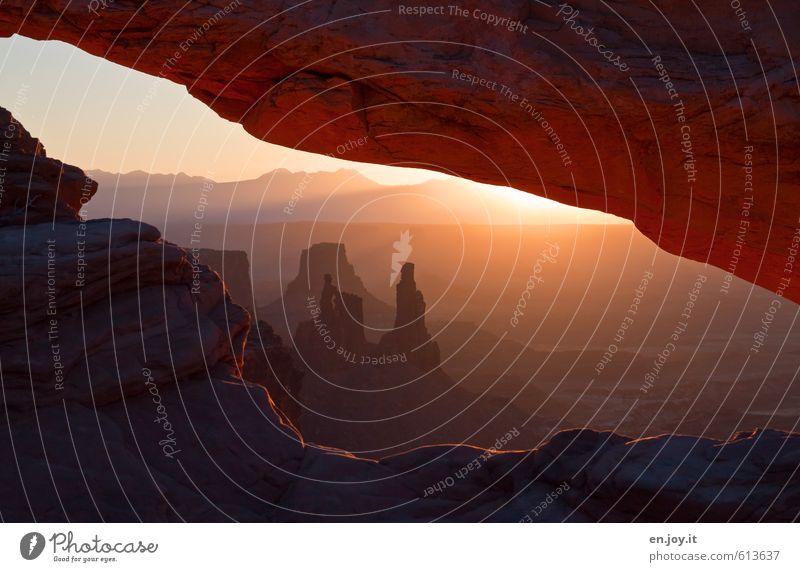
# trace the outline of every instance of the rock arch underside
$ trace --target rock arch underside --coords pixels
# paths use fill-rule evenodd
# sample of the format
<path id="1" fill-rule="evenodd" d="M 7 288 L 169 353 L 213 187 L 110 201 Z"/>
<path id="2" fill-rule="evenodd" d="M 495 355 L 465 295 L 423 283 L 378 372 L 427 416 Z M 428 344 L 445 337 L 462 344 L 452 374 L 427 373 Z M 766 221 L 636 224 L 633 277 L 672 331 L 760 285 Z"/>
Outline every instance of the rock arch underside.
<path id="1" fill-rule="evenodd" d="M 346 157 L 356 161 L 425 167 L 631 218 L 639 230 L 668 252 L 716 266 L 795 301 L 800 301 L 800 280 L 792 263 L 800 225 L 800 92 L 795 61 L 800 14 L 791 0 L 769 2 L 767 9 L 752 3 L 664 1 L 555 3 L 531 1 L 463 2 L 460 12 L 413 14 L 391 1 L 305 2 L 83 2 L 11 0 L 0 3 L 0 34 L 68 42 L 96 56 L 185 85 L 191 94 L 256 137 L 284 146 L 326 154 L 350 140 L 367 138 Z M 579 430 L 559 433 L 536 451 L 486 452 L 466 445 L 426 447 L 375 462 L 308 444 L 274 411 L 266 390 L 239 379 L 250 316 L 229 297 L 218 275 L 204 268 L 194 294 L 192 269 L 183 250 L 161 240 L 156 228 L 130 220 L 79 221 L 80 200 L 98 191 L 81 170 L 47 157 L 42 145 L 16 123 L 0 214 L 0 309 L 4 324 L 0 345 L 5 425 L 0 441 L 3 461 L 0 507 L 3 520 L 520 520 L 552 490 L 570 484 L 546 515 L 548 520 L 795 520 L 800 502 L 800 439 L 792 434 L 761 430 L 724 443 L 690 436 L 663 436 L 633 441 L 614 433 Z M 62 381 L 53 383 L 53 327 L 61 341 Z M 455 487 L 445 484 L 463 466 L 477 466 Z M 74 237 L 80 227 L 86 241 L 77 252 Z M 5 130 L 15 122 L 5 110 L 0 117 Z M 428 496 L 425 490 L 444 481 L 443 491 Z M 83 271 L 83 288 L 69 287 Z M 58 309 L 55 327 L 47 309 Z"/>

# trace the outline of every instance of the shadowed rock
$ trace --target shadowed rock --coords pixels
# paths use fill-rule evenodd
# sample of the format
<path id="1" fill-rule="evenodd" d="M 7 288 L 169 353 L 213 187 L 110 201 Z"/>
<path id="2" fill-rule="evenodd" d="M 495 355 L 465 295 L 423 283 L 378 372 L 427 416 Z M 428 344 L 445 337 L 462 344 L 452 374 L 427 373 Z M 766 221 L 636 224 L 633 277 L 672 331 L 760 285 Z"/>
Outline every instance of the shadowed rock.
<path id="1" fill-rule="evenodd" d="M 385 353 L 402 353 L 409 356 L 409 361 L 427 372 L 440 366 L 440 354 L 438 344 L 432 341 L 425 325 L 425 316 L 426 306 L 422 292 L 417 289 L 414 277 L 414 264 L 405 262 L 401 270 L 401 276 L 396 288 L 396 317 L 394 329 L 383 336 L 379 345 Z"/>
<path id="2" fill-rule="evenodd" d="M 338 292 L 348 293 L 360 299 L 361 312 L 369 319 L 371 324 L 388 324 L 393 312 L 390 306 L 373 295 L 368 291 L 347 257 L 345 245 L 337 243 L 317 243 L 302 251 L 298 274 L 287 284 L 282 297 L 257 311 L 258 317 L 282 325 L 292 331 L 301 323 L 310 319 L 308 303 L 311 297 L 318 298 L 322 311 L 327 312 L 324 306 L 333 300 L 333 293 L 329 297 L 325 292 L 333 292 L 332 287 Z M 356 314 L 359 303 L 353 297 L 350 301 Z M 326 275 L 331 279 L 326 282 Z"/>
<path id="3" fill-rule="evenodd" d="M 3 406 L 0 410 L 0 512 L 4 521 L 155 521 L 292 520 L 423 521 L 528 520 L 544 499 L 553 499 L 536 520 L 686 520 L 797 521 L 800 501 L 800 435 L 761 430 L 724 442 L 670 435 L 635 441 L 617 435 L 586 430 L 560 433 L 538 450 L 499 453 L 462 445 L 424 447 L 377 461 L 365 460 L 334 449 L 308 446 L 276 413 L 264 388 L 239 379 L 250 320 L 247 312 L 231 301 L 217 273 L 189 263 L 183 250 L 162 240 L 154 227 L 130 220 L 81 221 L 77 216 L 80 193 L 55 194 L 64 172 L 75 185 L 85 178 L 80 170 L 42 161 L 45 171 L 38 171 L 41 147 L 23 136 L 15 148 L 14 192 L 19 199 L 22 185 L 35 186 L 37 201 L 3 203 L 0 240 L 0 316 L 3 322 L 0 353 Z M 39 8 L 30 22 L 34 26 L 57 13 Z M 8 22 L 18 9 L 4 6 L 0 22 Z M 91 36 L 102 44 L 105 36 L 99 31 Z"/>
<path id="4" fill-rule="evenodd" d="M 195 249 L 191 248 L 184 248 L 192 259 L 197 258 L 197 262 L 219 272 L 231 296 L 236 302 L 244 307 L 251 313 L 254 307 L 254 298 L 248 257 L 246 252 L 234 250 L 221 250 L 206 248 Z"/>

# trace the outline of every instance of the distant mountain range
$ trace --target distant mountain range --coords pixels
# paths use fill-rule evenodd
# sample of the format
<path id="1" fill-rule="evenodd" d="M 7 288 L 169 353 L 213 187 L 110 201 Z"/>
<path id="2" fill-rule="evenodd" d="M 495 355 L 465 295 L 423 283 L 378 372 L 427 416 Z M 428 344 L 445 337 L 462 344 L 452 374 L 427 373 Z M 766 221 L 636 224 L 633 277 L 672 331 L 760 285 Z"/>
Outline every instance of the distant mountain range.
<path id="1" fill-rule="evenodd" d="M 422 184 L 389 186 L 374 182 L 357 171 L 344 169 L 333 172 L 294 172 L 278 168 L 252 180 L 219 182 L 185 174 L 152 174 L 141 171 L 119 174 L 96 170 L 86 172 L 98 182 L 101 190 L 86 207 L 91 218 L 115 217 L 141 219 L 168 231 L 170 224 L 182 224 L 193 219 L 216 224 L 241 224 L 294 222 L 311 220 L 349 222 L 389 222 L 425 224 L 487 224 L 548 223 L 548 217 L 555 216 L 554 222 L 576 222 L 579 211 L 585 216 L 602 217 L 606 216 L 536 199 L 520 200 L 514 191 L 455 178 L 443 180 L 433 179 Z M 510 200 L 497 200 L 499 194 Z"/>

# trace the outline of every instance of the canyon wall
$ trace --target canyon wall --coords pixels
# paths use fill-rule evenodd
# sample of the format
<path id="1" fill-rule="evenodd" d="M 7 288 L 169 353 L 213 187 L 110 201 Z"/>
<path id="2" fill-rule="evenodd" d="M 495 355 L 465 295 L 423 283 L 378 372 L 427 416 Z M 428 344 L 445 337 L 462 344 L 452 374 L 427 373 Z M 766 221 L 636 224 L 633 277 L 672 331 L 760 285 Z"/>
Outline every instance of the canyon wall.
<path id="1" fill-rule="evenodd" d="M 603 4 L 588 0 L 566 3 L 508 0 L 491 6 L 475 1 L 420 10 L 385 0 L 303 3 L 212 0 L 201 4 L 108 2 L 73 3 L 65 0 L 9 1 L 0 10 L 0 34 L 67 41 L 92 54 L 180 84 L 224 118 L 241 123 L 254 136 L 281 145 L 368 162 L 422 166 L 485 182 L 507 185 L 574 205 L 611 212 L 634 221 L 643 233 L 672 253 L 709 263 L 800 302 L 794 257 L 798 243 L 799 88 L 794 60 L 800 14 L 791 0 L 733 7 L 727 2 L 690 4 L 677 0 Z"/>

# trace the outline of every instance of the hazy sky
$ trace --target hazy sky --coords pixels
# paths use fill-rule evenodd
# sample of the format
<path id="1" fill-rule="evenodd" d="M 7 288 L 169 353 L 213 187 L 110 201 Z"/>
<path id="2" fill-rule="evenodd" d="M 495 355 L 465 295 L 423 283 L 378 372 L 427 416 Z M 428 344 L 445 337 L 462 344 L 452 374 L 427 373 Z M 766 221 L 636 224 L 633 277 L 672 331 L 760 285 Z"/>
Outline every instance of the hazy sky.
<path id="1" fill-rule="evenodd" d="M 247 134 L 239 124 L 226 121 L 188 94 L 185 87 L 114 64 L 58 41 L 39 42 L 16 35 L 10 38 L 0 38 L 0 105 L 10 110 L 31 133 L 42 140 L 49 155 L 87 170 L 94 169 L 123 173 L 138 170 L 154 173 L 183 172 L 220 181 L 252 179 L 279 167 L 295 171 L 313 171 L 355 168 L 371 179 L 383 184 L 407 185 L 447 176 L 422 170 L 385 167 L 349 162 L 288 149 L 261 141 Z M 623 222 L 605 214 L 571 208 L 531 195 L 485 186 L 498 199 L 517 202 L 528 208 L 539 206 L 553 222 Z"/>

